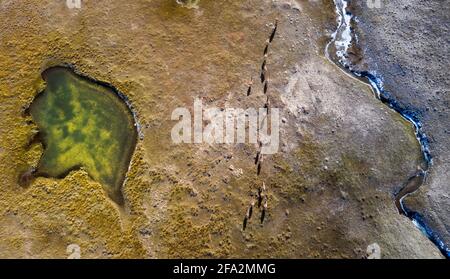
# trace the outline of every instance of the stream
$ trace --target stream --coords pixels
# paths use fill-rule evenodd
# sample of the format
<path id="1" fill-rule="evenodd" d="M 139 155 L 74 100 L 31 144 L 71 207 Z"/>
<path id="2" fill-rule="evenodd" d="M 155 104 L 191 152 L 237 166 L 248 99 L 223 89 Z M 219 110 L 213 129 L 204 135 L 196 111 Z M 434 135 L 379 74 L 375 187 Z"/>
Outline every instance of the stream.
<path id="1" fill-rule="evenodd" d="M 351 27 L 353 16 L 348 10 L 349 0 L 333 0 L 336 8 L 337 18 L 337 29 L 332 35 L 332 39 L 327 45 L 325 51 L 326 57 L 340 68 L 353 77 L 368 83 L 371 87 L 377 99 L 381 101 L 392 109 L 413 125 L 415 129 L 416 138 L 420 144 L 423 157 L 423 165 L 414 176 L 410 177 L 404 184 L 401 190 L 395 195 L 395 204 L 400 213 L 408 217 L 420 231 L 430 239 L 447 259 L 450 258 L 450 250 L 440 238 L 426 223 L 423 217 L 418 213 L 410 210 L 404 206 L 403 199 L 416 191 L 423 185 L 427 177 L 429 169 L 433 165 L 433 160 L 430 152 L 428 139 L 422 129 L 422 124 L 418 118 L 413 114 L 402 109 L 396 98 L 384 89 L 382 74 L 369 71 L 357 71 L 353 69 L 351 63 L 347 58 L 347 54 L 354 38 Z"/>

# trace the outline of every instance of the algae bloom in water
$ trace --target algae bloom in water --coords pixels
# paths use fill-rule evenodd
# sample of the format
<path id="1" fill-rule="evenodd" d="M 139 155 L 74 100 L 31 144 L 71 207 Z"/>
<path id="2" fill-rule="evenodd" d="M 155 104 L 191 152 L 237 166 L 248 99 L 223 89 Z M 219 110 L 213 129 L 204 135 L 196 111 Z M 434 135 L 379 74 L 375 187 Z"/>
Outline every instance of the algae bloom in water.
<path id="1" fill-rule="evenodd" d="M 41 176 L 61 178 L 67 175 L 70 171 L 81 168 L 85 169 L 92 179 L 101 183 L 111 198 L 120 204 L 123 202 L 121 189 L 137 139 L 137 132 L 133 115 L 125 102 L 114 89 L 76 74 L 70 69 L 62 67 L 55 67 L 44 71 L 42 75 L 47 84 L 45 90 L 37 96 L 30 107 L 30 113 L 33 119 L 39 127 L 41 139 L 44 146 L 44 151 L 36 171 L 36 176 Z"/>

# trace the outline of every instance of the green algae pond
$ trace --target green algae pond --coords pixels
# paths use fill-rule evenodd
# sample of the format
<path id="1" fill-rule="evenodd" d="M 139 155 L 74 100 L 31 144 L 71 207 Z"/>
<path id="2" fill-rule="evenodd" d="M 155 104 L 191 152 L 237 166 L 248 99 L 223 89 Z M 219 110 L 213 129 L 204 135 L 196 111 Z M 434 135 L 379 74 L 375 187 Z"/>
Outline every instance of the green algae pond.
<path id="1" fill-rule="evenodd" d="M 43 71 L 42 76 L 46 83 L 46 88 L 35 99 L 29 107 L 29 112 L 39 129 L 39 137 L 44 149 L 34 176 L 63 178 L 71 171 L 82 168 L 86 171 L 92 179 L 102 184 L 109 196 L 119 204 L 123 203 L 121 190 L 137 140 L 138 133 L 133 114 L 122 95 L 112 87 L 77 74 L 71 68 L 61 67 L 54 67 Z"/>

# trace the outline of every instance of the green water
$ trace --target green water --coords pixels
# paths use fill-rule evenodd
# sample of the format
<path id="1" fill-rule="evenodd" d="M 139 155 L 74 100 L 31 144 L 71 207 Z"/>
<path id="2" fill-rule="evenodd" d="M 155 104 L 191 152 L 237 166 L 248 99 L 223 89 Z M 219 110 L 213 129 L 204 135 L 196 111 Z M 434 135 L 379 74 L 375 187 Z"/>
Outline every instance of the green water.
<path id="1" fill-rule="evenodd" d="M 47 70 L 43 73 L 43 77 L 47 83 L 45 90 L 37 96 L 30 107 L 30 113 L 39 128 L 44 150 L 37 169 L 36 176 L 44 176 L 62 178 L 72 170 L 82 168 L 86 170 L 92 179 L 101 183 L 112 199 L 119 203 L 122 202 L 121 189 L 137 139 L 137 131 L 134 124 L 134 118 L 126 104 L 111 88 L 94 82 L 78 75 L 68 68 L 56 67 Z"/>

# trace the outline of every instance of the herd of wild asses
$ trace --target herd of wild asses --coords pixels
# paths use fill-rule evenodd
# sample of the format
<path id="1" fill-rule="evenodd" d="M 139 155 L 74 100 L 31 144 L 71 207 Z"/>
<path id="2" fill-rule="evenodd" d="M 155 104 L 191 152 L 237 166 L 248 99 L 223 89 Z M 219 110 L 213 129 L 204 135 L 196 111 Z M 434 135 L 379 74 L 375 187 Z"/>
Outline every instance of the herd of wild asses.
<path id="1" fill-rule="evenodd" d="M 263 92 L 266 97 L 264 107 L 267 111 L 268 116 L 270 109 L 270 97 L 268 93 L 269 81 L 269 75 L 267 65 L 267 59 L 269 54 L 269 50 L 270 46 L 274 39 L 277 31 L 278 25 L 278 20 L 276 20 L 272 31 L 269 38 L 266 40 L 266 44 L 264 50 L 264 54 L 263 61 L 261 67 L 260 80 L 263 87 Z M 260 223 L 263 224 L 268 208 L 268 196 L 265 182 L 264 181 L 260 187 L 258 187 L 256 198 L 257 199 L 253 198 L 246 212 L 243 222 L 243 230 L 246 230 L 247 224 L 251 218 L 253 213 L 253 209 L 255 205 L 261 210 Z M 262 165 L 264 161 L 264 155 L 262 152 L 263 142 L 259 138 L 257 146 L 257 152 L 255 158 L 255 163 L 258 177 L 261 173 Z M 247 91 L 247 96 L 250 96 L 252 92 L 253 80 L 253 76 L 250 80 Z"/>

